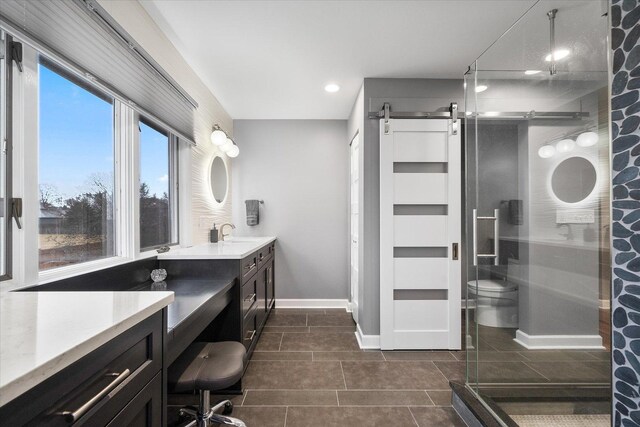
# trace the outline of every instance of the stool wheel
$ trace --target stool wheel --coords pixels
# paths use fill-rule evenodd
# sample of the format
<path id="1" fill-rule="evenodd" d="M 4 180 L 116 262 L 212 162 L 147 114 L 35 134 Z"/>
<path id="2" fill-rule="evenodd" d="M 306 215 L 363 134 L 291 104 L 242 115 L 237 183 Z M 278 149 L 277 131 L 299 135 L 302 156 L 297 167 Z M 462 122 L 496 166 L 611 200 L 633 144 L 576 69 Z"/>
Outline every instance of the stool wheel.
<path id="1" fill-rule="evenodd" d="M 224 408 L 222 412 L 223 415 L 230 415 L 233 411 L 233 403 L 229 401 L 226 404 L 225 402 Z"/>

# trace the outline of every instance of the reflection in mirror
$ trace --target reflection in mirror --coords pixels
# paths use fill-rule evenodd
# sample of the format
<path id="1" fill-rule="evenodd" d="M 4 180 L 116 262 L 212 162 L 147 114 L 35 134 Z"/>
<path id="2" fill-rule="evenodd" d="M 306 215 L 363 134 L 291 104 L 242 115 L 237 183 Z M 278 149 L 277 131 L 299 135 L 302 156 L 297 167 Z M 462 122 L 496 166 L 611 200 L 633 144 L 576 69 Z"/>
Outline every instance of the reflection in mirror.
<path id="1" fill-rule="evenodd" d="M 222 203 L 226 197 L 228 180 L 227 173 L 227 169 L 225 164 L 222 158 L 218 156 L 215 156 L 212 162 L 211 171 L 211 177 L 210 175 L 212 193 L 215 199 L 218 203 Z"/>
<path id="2" fill-rule="evenodd" d="M 569 203 L 575 203 L 583 200 L 590 195 L 596 184 L 596 170 L 592 163 L 586 159 L 581 157 L 571 157 L 558 164 L 552 175 L 551 182 L 551 186 L 554 193 L 559 200 Z"/>

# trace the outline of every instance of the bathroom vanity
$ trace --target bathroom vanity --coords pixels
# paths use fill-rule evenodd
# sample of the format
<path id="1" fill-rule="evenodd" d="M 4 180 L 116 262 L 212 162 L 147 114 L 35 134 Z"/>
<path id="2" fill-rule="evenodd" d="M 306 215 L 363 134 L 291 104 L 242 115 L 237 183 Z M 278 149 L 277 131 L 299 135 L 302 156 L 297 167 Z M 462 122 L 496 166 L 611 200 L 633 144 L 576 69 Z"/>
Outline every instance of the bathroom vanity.
<path id="1" fill-rule="evenodd" d="M 252 353 L 268 317 L 275 304 L 275 282 L 274 277 L 275 255 L 275 237 L 265 237 L 263 238 L 234 238 L 230 240 L 179 249 L 158 255 L 159 267 L 167 270 L 171 280 L 181 280 L 206 277 L 234 276 L 238 285 L 233 298 L 239 301 L 240 307 L 236 314 L 230 313 L 230 316 L 239 318 L 231 321 L 238 328 L 237 335 L 226 329 L 221 336 L 221 331 L 214 331 L 212 338 L 216 340 L 229 339 L 239 339 L 245 346 L 249 355 Z"/>
<path id="2" fill-rule="evenodd" d="M 0 298 L 0 367 L 0 418 L 9 425 L 85 425 L 116 426 L 132 424 L 150 426 L 163 425 L 166 419 L 166 370 L 193 341 L 240 341 L 251 355 L 270 313 L 275 305 L 275 238 L 238 238 L 224 242 L 171 250 L 167 253 L 87 274 L 3 294 Z M 148 275 L 154 268 L 166 268 L 168 275 L 164 282 L 152 284 Z M 242 389 L 241 381 L 228 390 L 232 393 Z"/>
<path id="3" fill-rule="evenodd" d="M 135 420 L 144 426 L 161 425 L 163 410 L 163 350 L 165 343 L 166 306 L 174 300 L 172 292 L 93 292 L 79 293 L 57 292 L 6 292 L 0 298 L 0 339 L 2 343 L 0 362 L 2 373 L 0 380 L 0 417 L 4 426 L 34 425 L 61 426 L 74 424 L 115 426 L 128 424 Z"/>

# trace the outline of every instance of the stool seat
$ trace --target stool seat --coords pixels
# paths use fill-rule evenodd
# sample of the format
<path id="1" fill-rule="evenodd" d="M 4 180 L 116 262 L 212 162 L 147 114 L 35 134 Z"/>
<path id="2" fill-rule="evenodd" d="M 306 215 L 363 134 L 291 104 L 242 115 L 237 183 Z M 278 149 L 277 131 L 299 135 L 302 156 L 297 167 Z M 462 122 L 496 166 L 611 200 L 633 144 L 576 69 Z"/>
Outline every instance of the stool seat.
<path id="1" fill-rule="evenodd" d="M 222 390 L 231 386 L 241 379 L 246 359 L 246 349 L 240 342 L 228 341 L 215 343 L 199 342 L 191 344 L 171 366 L 168 373 L 168 386 L 170 391 L 175 393 L 202 390 Z"/>

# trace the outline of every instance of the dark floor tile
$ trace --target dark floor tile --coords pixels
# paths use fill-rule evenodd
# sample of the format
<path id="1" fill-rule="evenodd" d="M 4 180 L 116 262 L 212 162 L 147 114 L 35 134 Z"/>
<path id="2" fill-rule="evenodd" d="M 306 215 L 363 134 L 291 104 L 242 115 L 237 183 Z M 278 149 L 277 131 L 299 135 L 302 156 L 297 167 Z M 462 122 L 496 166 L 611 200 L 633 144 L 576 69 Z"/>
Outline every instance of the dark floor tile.
<path id="1" fill-rule="evenodd" d="M 381 351 L 341 351 L 325 352 L 321 352 L 313 351 L 313 361 L 332 360 L 342 361 L 365 360 L 373 360 L 384 361 Z"/>
<path id="2" fill-rule="evenodd" d="M 610 376 L 610 371 L 606 362 L 589 362 L 576 361 L 572 362 L 528 362 L 526 364 L 552 382 L 605 382 L 609 380 Z"/>
<path id="3" fill-rule="evenodd" d="M 452 354 L 448 351 L 384 351 L 383 354 L 387 361 L 406 360 L 456 360 Z"/>
<path id="4" fill-rule="evenodd" d="M 325 309 L 320 309 L 298 308 L 277 308 L 273 310 L 272 314 L 301 314 L 325 314 Z"/>
<path id="5" fill-rule="evenodd" d="M 407 407 L 340 407 L 336 408 L 328 407 L 288 407 L 286 427 L 401 427 L 405 427 L 416 426 L 411 413 Z"/>
<path id="6" fill-rule="evenodd" d="M 520 354 L 530 361 L 537 362 L 567 361 L 595 361 L 596 359 L 590 352 L 584 351 L 558 350 L 530 350 L 528 351 L 521 351 Z"/>
<path id="7" fill-rule="evenodd" d="M 477 373 L 479 381 L 492 383 L 501 382 L 519 383 L 526 382 L 547 382 L 546 378 L 523 362 L 479 362 L 477 369 Z M 449 380 L 464 382 L 466 369 L 465 362 L 446 362 L 436 361 L 435 364 Z M 470 363 L 470 370 L 476 371 L 475 363 Z"/>
<path id="8" fill-rule="evenodd" d="M 259 338 L 258 342 L 255 349 L 257 351 L 279 351 L 283 333 L 262 333 Z"/>
<path id="9" fill-rule="evenodd" d="M 478 352 L 471 352 L 471 359 L 475 361 L 477 357 L 480 361 L 487 362 L 507 362 L 524 361 L 528 360 L 523 356 L 523 353 L 514 351 L 504 351 L 486 350 L 482 350 Z M 462 361 L 466 360 L 466 353 L 462 352 L 455 352 L 454 355 L 456 359 Z"/>
<path id="10" fill-rule="evenodd" d="M 400 391 L 396 390 L 392 391 L 380 390 L 363 391 L 359 390 L 347 390 L 345 391 L 338 391 L 338 401 L 341 406 L 433 406 L 433 403 L 425 391 Z"/>
<path id="11" fill-rule="evenodd" d="M 310 326 L 310 331 L 308 332 L 315 333 L 338 333 L 336 332 L 345 333 L 354 333 L 356 330 L 356 325 L 350 326 Z"/>
<path id="12" fill-rule="evenodd" d="M 352 318 L 347 312 L 343 314 L 308 314 L 308 326 L 346 326 L 353 327 L 355 324 Z"/>
<path id="13" fill-rule="evenodd" d="M 410 410 L 418 424 L 419 427 L 433 427 L 438 426 L 466 427 L 466 425 L 453 409 L 454 408 L 447 408 L 437 407 L 433 408 L 425 407 L 411 407 Z"/>
<path id="14" fill-rule="evenodd" d="M 378 390 L 383 389 L 404 390 L 448 389 L 448 382 L 432 362 L 428 361 L 369 362 L 344 361 L 342 363 L 347 389 L 368 390 Z"/>
<path id="15" fill-rule="evenodd" d="M 611 359 L 611 352 L 610 352 L 606 350 L 601 350 L 603 351 L 591 351 L 590 354 L 595 358 L 599 360 L 601 360 L 610 361 Z"/>
<path id="16" fill-rule="evenodd" d="M 296 361 L 256 361 L 252 360 L 243 378 L 243 386 L 247 389 L 267 389 L 276 390 L 299 389 L 317 389 L 330 390 L 345 389 L 344 380 L 339 362 L 332 361 L 322 362 Z"/>
<path id="17" fill-rule="evenodd" d="M 265 326 L 262 332 L 277 333 L 282 333 L 286 332 L 293 333 L 309 333 L 309 327 L 303 326 Z"/>
<path id="18" fill-rule="evenodd" d="M 283 407 L 243 407 L 235 407 L 231 416 L 241 419 L 248 427 L 283 427 L 285 424 L 286 412 L 287 408 Z"/>
<path id="19" fill-rule="evenodd" d="M 451 390 L 427 390 L 427 394 L 436 406 L 451 406 L 452 404 L 451 400 L 452 396 Z"/>
<path id="20" fill-rule="evenodd" d="M 266 352 L 254 351 L 252 355 L 251 360 L 261 361 L 268 360 L 295 360 L 312 361 L 312 352 L 291 352 L 277 351 L 279 352 L 270 351 Z"/>
<path id="21" fill-rule="evenodd" d="M 346 309 L 340 308 L 327 308 L 329 309 L 325 309 L 325 314 L 346 314 L 351 317 L 352 317 L 352 313 L 347 311 Z"/>
<path id="22" fill-rule="evenodd" d="M 275 326 L 307 326 L 307 314 L 286 314 L 272 313 L 267 321 L 266 326 L 270 327 Z"/>
<path id="23" fill-rule="evenodd" d="M 312 406 L 338 406 L 336 391 L 332 390 L 247 390 L 243 405 L 246 406 L 297 406 L 303 405 Z"/>
<path id="24" fill-rule="evenodd" d="M 355 335 L 351 333 L 313 333 L 305 334 L 285 333 L 282 342 L 280 349 L 283 351 L 357 351 L 359 348 Z"/>

